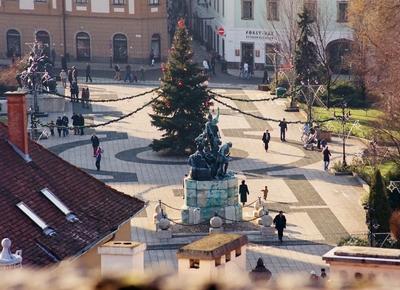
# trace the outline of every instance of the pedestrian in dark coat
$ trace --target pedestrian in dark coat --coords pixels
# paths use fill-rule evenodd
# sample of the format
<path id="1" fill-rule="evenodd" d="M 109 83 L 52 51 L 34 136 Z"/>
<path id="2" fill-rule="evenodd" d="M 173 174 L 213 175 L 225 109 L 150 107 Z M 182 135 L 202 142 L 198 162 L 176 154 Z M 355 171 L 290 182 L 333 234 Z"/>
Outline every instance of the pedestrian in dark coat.
<path id="1" fill-rule="evenodd" d="M 247 200 L 247 195 L 249 195 L 249 192 L 248 187 L 245 183 L 245 180 L 242 180 L 242 182 L 240 186 L 239 187 L 240 201 L 244 207 Z"/>
<path id="2" fill-rule="evenodd" d="M 274 225 L 278 232 L 278 237 L 280 242 L 282 242 L 283 235 L 283 231 L 286 227 L 286 217 L 284 216 L 282 211 L 280 211 L 278 215 L 276 215 L 273 221 Z"/>
<path id="3" fill-rule="evenodd" d="M 74 131 L 74 135 L 77 135 L 79 130 L 78 125 L 79 127 L 79 116 L 75 113 L 74 112 L 71 118 Z"/>
<path id="4" fill-rule="evenodd" d="M 86 68 L 86 84 L 90 79 L 91 84 L 92 83 L 91 72 L 91 67 L 89 63 L 87 63 Z"/>
<path id="5" fill-rule="evenodd" d="M 279 123 L 280 131 L 280 139 L 282 142 L 286 141 L 285 136 L 287 129 L 287 121 L 286 123 L 285 118 L 283 118 L 283 120 Z"/>
<path id="6" fill-rule="evenodd" d="M 80 135 L 84 135 L 84 130 L 85 122 L 84 118 L 82 114 L 79 114 L 79 127 Z"/>
<path id="7" fill-rule="evenodd" d="M 265 150 L 267 152 L 269 147 L 269 143 L 271 138 L 269 131 L 270 130 L 266 130 L 263 135 L 262 140 L 264 144 Z"/>
<path id="8" fill-rule="evenodd" d="M 69 84 L 70 82 L 70 87 L 72 86 L 73 78 L 73 76 L 72 69 L 68 69 L 67 73 Z"/>
<path id="9" fill-rule="evenodd" d="M 64 116 L 62 118 L 63 133 L 63 137 L 65 137 L 69 135 L 69 121 L 68 117 L 64 114 Z"/>
<path id="10" fill-rule="evenodd" d="M 73 81 L 78 82 L 77 78 L 78 76 L 78 71 L 76 67 L 74 65 L 72 68 L 72 73 Z"/>
<path id="11" fill-rule="evenodd" d="M 93 156 L 96 157 L 96 153 L 99 146 L 100 142 L 98 138 L 94 132 L 91 138 L 91 141 L 93 149 Z"/>
<path id="12" fill-rule="evenodd" d="M 57 131 L 60 138 L 61 136 L 63 124 L 63 122 L 60 116 L 59 116 L 56 121 Z"/>
<path id="13" fill-rule="evenodd" d="M 328 146 L 325 146 L 322 152 L 323 153 L 324 169 L 326 171 L 327 171 L 329 166 L 331 153 L 329 149 L 328 150 Z"/>

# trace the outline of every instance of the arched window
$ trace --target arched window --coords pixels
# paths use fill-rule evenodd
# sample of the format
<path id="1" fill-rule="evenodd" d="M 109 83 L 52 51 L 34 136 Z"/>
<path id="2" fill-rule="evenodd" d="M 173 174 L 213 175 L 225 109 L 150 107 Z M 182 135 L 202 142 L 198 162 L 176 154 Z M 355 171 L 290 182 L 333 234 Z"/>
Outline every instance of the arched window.
<path id="1" fill-rule="evenodd" d="M 17 56 L 20 57 L 21 55 L 21 39 L 20 34 L 17 30 L 11 29 L 9 30 L 8 30 L 6 35 L 7 43 L 7 57 Z"/>
<path id="2" fill-rule="evenodd" d="M 151 40 L 151 51 L 154 55 L 154 57 L 155 61 L 159 62 L 161 59 L 161 46 L 160 35 L 158 34 L 153 34 Z"/>
<path id="3" fill-rule="evenodd" d="M 123 34 L 115 34 L 113 38 L 113 56 L 114 62 L 127 62 L 128 58 L 128 46 L 127 37 Z"/>
<path id="4" fill-rule="evenodd" d="M 349 58 L 351 50 L 351 44 L 352 46 L 351 40 L 343 39 L 339 39 L 333 41 L 328 44 L 326 50 L 327 50 L 329 65 L 331 70 L 335 73 L 349 73 Z"/>
<path id="5" fill-rule="evenodd" d="M 50 37 L 48 32 L 44 31 L 37 31 L 36 34 L 36 41 L 43 45 L 44 52 L 49 56 L 50 54 Z"/>
<path id="6" fill-rule="evenodd" d="M 76 36 L 76 54 L 77 60 L 81 61 L 85 61 L 90 60 L 91 56 L 90 38 L 88 34 L 84 32 L 78 32 Z"/>

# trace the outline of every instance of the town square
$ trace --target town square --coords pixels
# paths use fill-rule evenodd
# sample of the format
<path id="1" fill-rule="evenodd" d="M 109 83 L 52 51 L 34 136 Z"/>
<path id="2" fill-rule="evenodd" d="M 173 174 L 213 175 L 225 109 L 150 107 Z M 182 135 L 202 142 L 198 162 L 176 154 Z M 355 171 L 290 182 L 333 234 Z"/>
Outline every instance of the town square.
<path id="1" fill-rule="evenodd" d="M 0 0 L 0 32 L 5 34 L 4 56 L 0 55 L 0 207 L 4 214 L 0 226 L 1 241 L 0 274 L 6 280 L 0 289 L 13 289 L 19 285 L 25 289 L 45 288 L 60 289 L 122 289 L 126 287 L 172 289 L 203 287 L 285 289 L 308 287 L 326 289 L 391 289 L 399 280 L 400 179 L 397 75 L 399 62 L 387 60 L 396 52 L 400 30 L 396 21 L 400 7 L 393 0 L 384 1 L 374 9 L 370 0 L 328 1 L 257 0 L 227 1 L 17 1 L 13 4 Z M 49 29 L 39 19 L 32 33 L 24 21 L 14 21 L 10 15 L 25 15 L 33 21 L 41 14 L 57 25 Z M 38 274 L 37 286 L 26 283 L 29 276 Z M 392 29 L 393 37 L 376 29 L 378 24 L 388 31 Z M 47 281 L 65 277 L 51 286 Z M 254 19 L 266 24 L 256 26 Z"/>

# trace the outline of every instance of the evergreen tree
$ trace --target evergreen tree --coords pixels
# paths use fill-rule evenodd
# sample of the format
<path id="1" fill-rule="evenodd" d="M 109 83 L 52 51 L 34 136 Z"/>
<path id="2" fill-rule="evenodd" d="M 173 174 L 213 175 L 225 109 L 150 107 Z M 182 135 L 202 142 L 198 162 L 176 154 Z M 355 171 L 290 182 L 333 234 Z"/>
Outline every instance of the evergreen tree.
<path id="1" fill-rule="evenodd" d="M 377 224 L 379 225 L 378 229 L 373 229 L 372 232 L 389 232 L 389 221 L 391 216 L 391 212 L 386 194 L 386 190 L 383 178 L 379 170 L 376 170 L 372 181 L 368 203 L 369 205 L 369 218 L 373 218 L 367 222 L 370 224 Z"/>
<path id="2" fill-rule="evenodd" d="M 186 154 L 195 150 L 195 145 L 194 140 L 203 130 L 208 110 L 208 95 L 204 86 L 202 85 L 207 79 L 197 64 L 192 61 L 193 55 L 191 44 L 192 40 L 185 26 L 184 20 L 180 19 L 178 23 L 167 63 L 163 68 L 163 74 L 159 99 L 153 103 L 154 114 L 150 114 L 152 121 L 152 125 L 158 127 L 159 130 L 164 132 L 160 140 L 154 140 L 150 146 L 155 151 L 165 150 L 173 154 Z"/>
<path id="3" fill-rule="evenodd" d="M 297 83 L 303 82 L 306 83 L 309 81 L 315 80 L 317 78 L 319 65 L 318 60 L 315 44 L 310 40 L 313 36 L 311 26 L 314 21 L 307 9 L 304 9 L 302 13 L 299 16 L 298 26 L 300 31 L 299 38 L 296 42 L 295 59 L 294 64 L 297 77 Z"/>

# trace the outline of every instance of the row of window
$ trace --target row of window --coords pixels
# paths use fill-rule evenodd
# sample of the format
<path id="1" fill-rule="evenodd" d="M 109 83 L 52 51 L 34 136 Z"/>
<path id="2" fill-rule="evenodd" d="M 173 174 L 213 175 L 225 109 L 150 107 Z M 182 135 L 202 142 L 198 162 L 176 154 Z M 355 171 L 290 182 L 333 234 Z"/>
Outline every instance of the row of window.
<path id="1" fill-rule="evenodd" d="M 113 58 L 115 62 L 128 62 L 128 40 L 126 35 L 118 33 L 114 35 L 112 40 Z M 84 32 L 78 32 L 76 35 L 76 60 L 87 61 L 91 59 L 91 39 L 88 33 Z M 7 57 L 17 56 L 21 56 L 21 37 L 19 32 L 15 29 L 11 29 L 6 32 L 7 46 Z M 50 49 L 51 45 L 49 32 L 44 31 L 38 31 L 35 36 L 37 41 L 43 43 L 47 51 L 47 54 L 50 55 Z M 151 41 L 151 48 L 157 60 L 160 56 L 161 39 L 159 34 L 153 34 Z"/>
<path id="2" fill-rule="evenodd" d="M 115 5 L 125 5 L 127 1 L 125 0 L 112 0 L 112 4 Z M 150 6 L 151 5 L 159 5 L 160 0 L 148 0 Z M 88 0 L 75 0 L 76 4 L 86 4 L 90 1 Z M 49 0 L 35 0 L 35 2 L 38 2 L 45 3 Z"/>
<path id="3" fill-rule="evenodd" d="M 279 6 L 280 0 L 267 0 L 267 19 L 271 21 L 280 21 L 280 11 Z M 254 20 L 254 0 L 242 0 L 242 11 L 241 18 L 244 20 Z M 348 22 L 348 1 L 337 1 L 337 22 Z M 304 7 L 311 15 L 311 16 L 315 18 L 317 14 L 317 0 L 304 0 Z"/>

